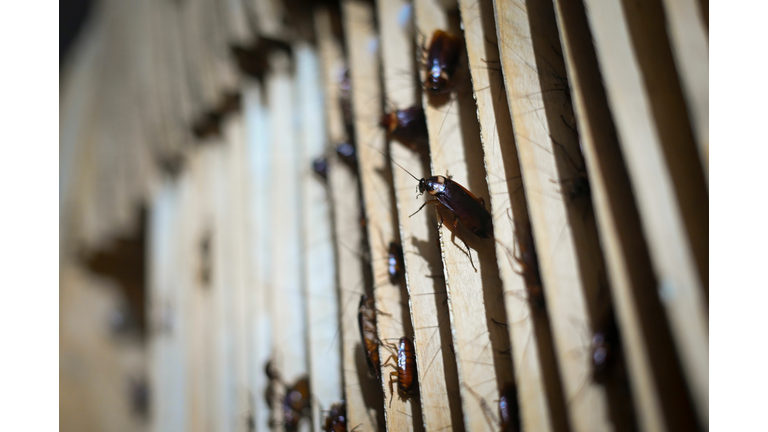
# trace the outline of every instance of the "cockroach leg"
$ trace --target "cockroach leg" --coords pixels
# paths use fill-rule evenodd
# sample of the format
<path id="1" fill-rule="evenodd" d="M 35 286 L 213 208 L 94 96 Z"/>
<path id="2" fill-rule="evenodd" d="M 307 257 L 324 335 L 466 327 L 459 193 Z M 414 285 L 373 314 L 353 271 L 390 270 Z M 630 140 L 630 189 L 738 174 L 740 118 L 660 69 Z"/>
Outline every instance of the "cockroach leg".
<path id="1" fill-rule="evenodd" d="M 409 217 L 411 217 L 416 214 L 423 209 L 426 205 L 431 203 L 435 203 L 439 206 L 442 205 L 437 198 L 432 200 L 426 201 L 416 212 L 412 213 Z"/>

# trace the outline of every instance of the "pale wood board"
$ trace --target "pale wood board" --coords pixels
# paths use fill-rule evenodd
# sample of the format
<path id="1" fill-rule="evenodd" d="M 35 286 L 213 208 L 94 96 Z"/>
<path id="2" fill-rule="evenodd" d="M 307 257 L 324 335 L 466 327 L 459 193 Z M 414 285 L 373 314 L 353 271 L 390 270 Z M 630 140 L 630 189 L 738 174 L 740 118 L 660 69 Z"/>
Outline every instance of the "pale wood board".
<path id="1" fill-rule="evenodd" d="M 497 259 L 501 279 L 504 285 L 505 301 L 515 369 L 515 379 L 523 429 L 540 431 L 561 430 L 566 428 L 562 403 L 558 385 L 552 390 L 553 408 L 547 397 L 548 391 L 545 375 L 550 374 L 550 380 L 560 380 L 551 357 L 551 335 L 540 340 L 535 329 L 534 316 L 538 312 L 527 300 L 526 284 L 513 252 L 517 250 L 515 226 L 527 227 L 529 223 L 527 205 L 521 183 L 521 176 L 510 115 L 500 67 L 492 0 L 468 1 L 459 1 L 473 87 L 476 99 L 490 195 Z M 550 354 L 548 368 L 538 360 L 543 355 Z M 539 344 L 550 344 L 541 353 Z"/>
<path id="2" fill-rule="evenodd" d="M 359 426 L 359 430 L 379 430 L 377 409 L 367 408 L 365 394 L 373 386 L 373 393 L 380 393 L 368 371 L 358 325 L 357 308 L 364 290 L 363 264 L 356 249 L 362 244 L 363 234 L 359 221 L 360 204 L 360 192 L 356 175 L 346 164 L 330 154 L 335 144 L 347 139 L 339 103 L 339 81 L 344 65 L 341 41 L 332 34 L 331 15 L 328 9 L 321 7 L 315 10 L 315 21 L 321 64 L 328 146 L 328 186 L 333 214 L 333 225 L 335 237 L 335 255 L 337 266 L 337 282 L 339 302 L 339 326 L 337 336 L 341 341 L 341 356 L 343 391 L 347 412 L 347 423 L 350 428 Z"/>
<path id="3" fill-rule="evenodd" d="M 272 233 L 270 203 L 273 198 L 270 186 L 272 177 L 270 111 L 260 83 L 245 80 L 243 94 L 248 144 L 249 179 L 248 183 L 250 200 L 249 217 L 249 236 L 251 248 L 251 259 L 250 263 L 252 284 L 249 290 L 250 299 L 249 304 L 251 355 L 249 362 L 249 371 L 251 383 L 249 397 L 253 399 L 253 415 L 256 431 L 261 432 L 269 430 L 269 418 L 270 412 L 264 393 L 268 380 L 265 373 L 265 367 L 271 356 L 273 343 L 272 329 L 273 323 L 270 282 L 271 274 L 271 259 L 270 246 Z"/>
<path id="4" fill-rule="evenodd" d="M 709 369 L 708 354 L 708 326 L 707 307 L 692 250 L 687 240 L 681 213 L 665 161 L 656 124 L 651 113 L 650 101 L 633 48 L 624 14 L 618 1 L 601 5 L 587 0 L 591 28 L 611 108 L 615 119 L 620 140 L 638 202 L 644 231 L 650 247 L 652 260 L 659 282 L 658 290 L 666 310 L 681 360 L 701 424 L 706 428 L 708 424 Z"/>
<path id="5" fill-rule="evenodd" d="M 567 178 L 576 175 L 573 167 L 565 168 L 563 160 L 573 159 L 579 152 L 578 140 L 565 123 L 573 120 L 572 112 L 564 111 L 562 119 L 552 120 L 546 107 L 567 107 L 566 92 L 558 92 L 551 76 L 558 72 L 562 77 L 565 72 L 548 71 L 546 81 L 541 80 L 537 64 L 543 60 L 549 69 L 556 67 L 557 53 L 550 48 L 539 60 L 534 53 L 534 36 L 541 43 L 545 41 L 553 46 L 559 44 L 556 27 L 539 22 L 539 34 L 532 35 L 527 5 L 518 1 L 495 1 L 497 31 L 506 88 L 530 215 L 553 336 L 571 427 L 578 431 L 613 430 L 605 389 L 592 381 L 589 342 L 594 319 L 600 320 L 609 304 L 599 304 L 596 299 L 607 298 L 599 280 L 602 260 L 593 225 L 589 227 L 582 208 L 566 203 Z M 545 5 L 540 3 L 535 13 L 538 21 L 546 14 Z M 561 161 L 558 167 L 555 154 L 564 152 L 568 154 L 558 156 Z M 553 144 L 554 138 L 561 146 Z"/>
<path id="6" fill-rule="evenodd" d="M 285 13 L 282 2 L 275 0 L 245 0 L 251 2 L 253 9 L 254 7 L 255 23 L 259 35 L 275 38 L 279 38 L 283 35 L 284 29 L 283 25 Z"/>
<path id="7" fill-rule="evenodd" d="M 425 430 L 463 430 L 463 424 L 455 358 L 451 348 L 452 342 L 446 289 L 442 274 L 442 264 L 437 237 L 435 213 L 428 211 L 422 211 L 410 217 L 417 208 L 416 189 L 417 181 L 401 168 L 392 164 L 392 173 L 408 291 L 410 301 L 421 405 Z M 377 1 L 379 22 L 382 29 L 381 42 L 383 82 L 388 109 L 404 109 L 417 104 L 417 80 L 413 58 L 412 6 L 407 0 Z M 393 139 L 390 143 L 390 155 L 394 161 L 415 175 L 425 175 L 428 171 L 428 166 L 420 154 Z M 373 244 L 387 248 L 374 238 Z"/>
<path id="8" fill-rule="evenodd" d="M 294 47 L 297 74 L 296 79 L 298 113 L 301 117 L 300 126 L 300 139 L 301 155 L 299 165 L 302 182 L 302 237 L 304 244 L 303 250 L 305 266 L 304 281 L 306 291 L 308 334 L 308 350 L 313 421 L 312 430 L 320 432 L 322 420 L 321 411 L 342 399 L 340 341 L 337 336 L 339 325 L 339 300 L 336 285 L 336 266 L 333 249 L 331 219 L 331 205 L 325 182 L 312 170 L 312 161 L 323 154 L 326 141 L 326 129 L 324 123 L 319 58 L 315 50 L 305 42 L 298 42 Z"/>
<path id="9" fill-rule="evenodd" d="M 229 263 L 232 281 L 229 286 L 229 294 L 228 317 L 230 328 L 229 338 L 233 355 L 231 366 L 233 377 L 233 384 L 232 388 L 234 400 L 232 410 L 233 422 L 236 430 L 248 432 L 247 418 L 250 411 L 248 389 L 248 352 L 247 323 L 246 265 L 248 261 L 246 251 L 247 228 L 246 223 L 247 196 L 245 192 L 246 177 L 245 172 L 246 167 L 245 130 L 244 118 L 240 112 L 227 117 L 223 126 L 226 140 L 224 144 L 226 151 L 225 170 L 228 175 L 224 196 L 230 211 L 227 221 L 227 227 L 230 244 L 229 251 Z"/>
<path id="10" fill-rule="evenodd" d="M 579 2 L 570 0 L 557 0 L 556 5 L 562 41 L 585 158 L 588 166 L 593 200 L 602 243 L 605 250 L 608 274 L 611 284 L 616 315 L 622 336 L 622 345 L 628 367 L 640 431 L 687 430 L 695 426 L 691 411 L 680 407 L 687 400 L 681 375 L 675 368 L 674 348 L 666 327 L 666 320 L 658 317 L 664 312 L 656 293 L 646 288 L 656 284 L 633 195 L 608 105 L 583 5 Z"/>
<path id="11" fill-rule="evenodd" d="M 274 174 L 270 181 L 273 199 L 269 203 L 271 214 L 271 227 L 270 252 L 272 256 L 272 268 L 270 274 L 271 303 L 274 317 L 280 317 L 273 325 L 273 346 L 272 359 L 285 385 L 291 385 L 299 378 L 307 374 L 306 331 L 305 309 L 302 282 L 301 226 L 300 211 L 301 197 L 298 137 L 293 123 L 295 85 L 291 76 L 288 56 L 282 52 L 275 52 L 270 55 L 271 70 L 266 79 L 267 100 L 271 114 L 271 169 Z"/>
<path id="12" fill-rule="evenodd" d="M 376 307 L 380 312 L 376 314 L 378 336 L 380 340 L 379 353 L 381 364 L 385 363 L 393 352 L 384 344 L 395 344 L 402 336 L 406 336 L 406 329 L 410 323 L 405 320 L 407 312 L 406 299 L 401 296 L 401 290 L 392 286 L 383 276 L 387 274 L 387 250 L 376 244 L 382 239 L 384 244 L 397 240 L 393 221 L 391 194 L 392 186 L 389 177 L 391 171 L 385 156 L 386 145 L 382 131 L 376 126 L 381 115 L 382 98 L 379 77 L 379 65 L 373 6 L 365 1 L 346 0 L 341 3 L 352 90 L 352 105 L 359 169 L 366 215 L 366 226 L 370 251 L 370 258 L 374 281 L 373 292 Z M 400 431 L 413 430 L 414 424 L 421 425 L 421 419 L 414 418 L 414 406 L 419 407 L 418 399 L 413 397 L 405 401 L 390 391 L 390 374 L 394 368 L 382 366 L 381 375 L 385 401 L 385 414 L 387 429 Z"/>
<path id="13" fill-rule="evenodd" d="M 509 334 L 507 330 L 502 288 L 497 265 L 493 240 L 479 238 L 460 225 L 455 236 L 448 227 L 450 219 L 439 230 L 442 255 L 460 386 L 465 429 L 470 430 L 494 430 L 498 427 L 496 410 L 490 408 L 499 397 L 501 386 L 513 381 Z M 476 196 L 489 203 L 477 117 L 477 108 L 472 97 L 465 52 L 462 46 L 460 62 L 465 66 L 458 69 L 455 78 L 456 88 L 450 95 L 451 100 L 440 107 L 432 106 L 425 91 L 423 101 L 430 138 L 432 175 L 451 175 L 454 181 L 471 191 Z M 450 22 L 448 14 L 438 1 L 425 0 L 414 2 L 416 31 L 428 39 L 423 44 L 428 44 L 434 31 L 439 29 L 459 35 L 458 22 Z M 420 79 L 424 72 L 420 67 Z M 427 59 L 424 52 L 422 62 Z"/>
<path id="14" fill-rule="evenodd" d="M 708 29 L 699 11 L 700 5 L 694 0 L 664 0 L 663 3 L 667 17 L 667 25 L 672 49 L 680 78 L 681 85 L 685 95 L 691 123 L 698 147 L 705 177 L 708 183 L 709 129 L 709 60 Z"/>

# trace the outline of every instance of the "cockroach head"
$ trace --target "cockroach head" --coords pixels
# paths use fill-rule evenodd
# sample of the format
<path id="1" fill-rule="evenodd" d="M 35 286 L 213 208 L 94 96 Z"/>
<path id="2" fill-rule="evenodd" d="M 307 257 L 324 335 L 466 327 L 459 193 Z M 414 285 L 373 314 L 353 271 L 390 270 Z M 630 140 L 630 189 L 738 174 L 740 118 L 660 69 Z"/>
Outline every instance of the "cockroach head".
<path id="1" fill-rule="evenodd" d="M 427 179 L 423 178 L 419 180 L 418 189 L 419 194 L 418 192 L 417 198 L 424 194 L 427 190 Z"/>

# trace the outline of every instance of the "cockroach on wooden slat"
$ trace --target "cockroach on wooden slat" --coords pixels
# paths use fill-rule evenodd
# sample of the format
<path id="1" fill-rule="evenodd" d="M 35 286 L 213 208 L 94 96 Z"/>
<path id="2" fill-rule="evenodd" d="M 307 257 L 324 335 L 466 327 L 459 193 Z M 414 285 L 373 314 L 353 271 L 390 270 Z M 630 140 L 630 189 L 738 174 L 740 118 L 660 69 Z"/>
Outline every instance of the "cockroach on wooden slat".
<path id="1" fill-rule="evenodd" d="M 593 369 L 593 381 L 600 383 L 606 381 L 606 374 L 615 362 L 619 348 L 620 340 L 619 333 L 613 313 L 609 312 L 607 316 L 593 333 L 590 348 L 592 371 Z"/>
<path id="2" fill-rule="evenodd" d="M 415 352 L 413 344 L 408 337 L 404 336 L 400 338 L 397 348 L 397 365 L 389 363 L 396 358 L 392 354 L 382 366 L 389 365 L 395 367 L 396 371 L 390 373 L 389 385 L 392 396 L 390 402 L 390 406 L 394 395 L 393 384 L 397 382 L 399 395 L 403 398 L 408 398 L 416 388 L 416 369 Z"/>
<path id="3" fill-rule="evenodd" d="M 302 377 L 292 386 L 286 389 L 286 394 L 283 400 L 283 414 L 286 431 L 292 431 L 297 430 L 301 418 L 309 415 L 310 405 L 311 404 L 309 382 L 307 377 Z"/>
<path id="4" fill-rule="evenodd" d="M 499 411 L 501 423 L 501 432 L 516 432 L 521 430 L 520 425 L 520 419 L 516 388 L 512 385 L 506 385 L 502 391 L 499 400 Z"/>
<path id="5" fill-rule="evenodd" d="M 388 252 L 388 272 L 390 283 L 394 285 L 397 285 L 403 272 L 404 264 L 403 252 L 401 246 L 394 242 L 390 242 Z"/>
<path id="6" fill-rule="evenodd" d="M 323 429 L 326 432 L 346 432 L 346 406 L 345 401 L 341 401 L 332 405 L 330 410 L 325 418 Z"/>
<path id="7" fill-rule="evenodd" d="M 436 30 L 433 34 L 431 41 L 427 49 L 426 72 L 426 77 L 424 81 L 424 89 L 433 95 L 437 95 L 450 92 L 453 87 L 454 74 L 458 64 L 462 43 L 459 38 L 451 34 L 441 30 Z"/>
<path id="8" fill-rule="evenodd" d="M 339 158 L 352 169 L 356 172 L 357 170 L 357 161 L 356 150 L 353 144 L 346 142 L 341 142 L 336 147 L 336 152 Z"/>
<path id="9" fill-rule="evenodd" d="M 379 342 L 376 325 L 376 311 L 373 298 L 369 298 L 367 295 L 363 294 L 360 301 L 358 313 L 358 321 L 363 347 L 366 353 L 366 358 L 370 373 L 380 380 L 379 351 L 378 352 Z"/>
<path id="10" fill-rule="evenodd" d="M 429 148 L 429 140 L 425 115 L 423 109 L 419 106 L 414 106 L 409 108 L 389 112 L 382 115 L 380 122 L 380 126 L 384 128 L 387 134 L 387 139 L 398 141 L 415 151 L 423 154 L 427 152 Z"/>
<path id="11" fill-rule="evenodd" d="M 459 221 L 475 235 L 481 238 L 490 238 L 492 234 L 492 217 L 485 207 L 484 200 L 475 196 L 469 191 L 449 177 L 440 175 L 419 179 L 396 162 L 392 161 L 418 182 L 419 197 L 427 192 L 435 198 L 426 202 L 415 212 L 411 216 L 417 213 L 428 204 L 433 204 L 446 209 L 454 215 L 453 232 L 461 237 L 457 230 Z M 467 253 L 474 268 L 471 256 L 468 249 Z"/>
<path id="12" fill-rule="evenodd" d="M 327 181 L 328 177 L 328 162 L 326 156 L 321 156 L 313 160 L 312 164 L 312 168 L 314 172 L 320 176 L 324 180 L 322 181 Z"/>

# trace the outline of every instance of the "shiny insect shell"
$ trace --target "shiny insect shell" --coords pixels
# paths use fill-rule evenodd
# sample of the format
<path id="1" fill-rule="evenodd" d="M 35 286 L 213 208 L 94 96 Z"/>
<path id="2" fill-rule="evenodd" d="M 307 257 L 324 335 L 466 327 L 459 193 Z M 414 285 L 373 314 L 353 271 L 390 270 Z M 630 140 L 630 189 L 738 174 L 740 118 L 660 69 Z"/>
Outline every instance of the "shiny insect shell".
<path id="1" fill-rule="evenodd" d="M 436 199 L 426 201 L 419 210 L 429 203 L 435 203 L 438 207 L 443 206 L 452 212 L 455 217 L 454 228 L 456 228 L 459 221 L 474 234 L 482 238 L 489 238 L 492 230 L 492 218 L 489 212 L 485 209 L 484 200 L 476 197 L 469 191 L 458 183 L 447 177 L 438 175 L 427 179 L 423 178 L 419 180 L 419 189 L 420 195 L 427 192 Z"/>
<path id="2" fill-rule="evenodd" d="M 520 431 L 520 420 L 516 389 L 513 385 L 506 385 L 502 391 L 499 400 L 499 411 L 501 422 L 501 432 L 515 432 Z"/>
<path id="3" fill-rule="evenodd" d="M 400 338 L 397 348 L 397 366 L 389 362 L 396 357 L 392 354 L 383 366 L 390 365 L 396 368 L 396 371 L 390 373 L 389 387 L 394 398 L 393 384 L 397 381 L 398 391 L 403 398 L 407 398 L 416 388 L 416 364 L 414 347 L 412 341 L 407 337 L 404 336 Z"/>
<path id="4" fill-rule="evenodd" d="M 462 44 L 459 38 L 451 34 L 441 30 L 436 30 L 433 34 L 427 53 L 426 70 L 426 77 L 424 81 L 424 89 L 431 93 L 436 94 L 450 92 L 452 88 L 454 74 L 458 64 L 460 51 Z"/>
<path id="5" fill-rule="evenodd" d="M 332 405 L 330 411 L 326 416 L 323 428 L 324 432 L 346 432 L 346 407 L 345 400 Z"/>
<path id="6" fill-rule="evenodd" d="M 376 325 L 376 311 L 374 305 L 374 299 L 362 294 L 359 305 L 358 314 L 358 321 L 363 347 L 366 353 L 366 359 L 370 373 L 380 379 L 379 358 L 379 354 L 378 350 L 379 344 Z"/>
<path id="7" fill-rule="evenodd" d="M 403 270 L 403 252 L 401 247 L 396 242 L 390 242 L 388 253 L 388 272 L 390 283 L 394 285 L 397 285 Z"/>

